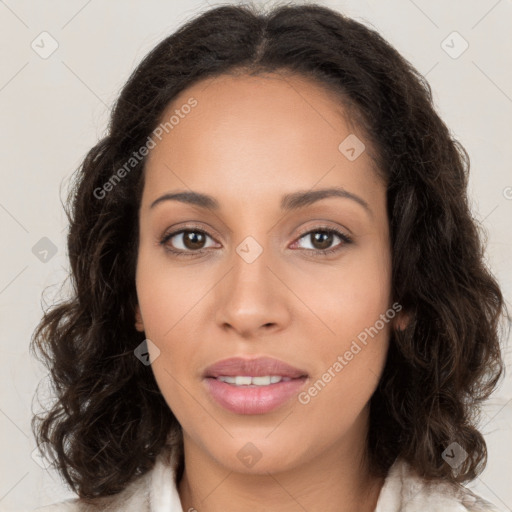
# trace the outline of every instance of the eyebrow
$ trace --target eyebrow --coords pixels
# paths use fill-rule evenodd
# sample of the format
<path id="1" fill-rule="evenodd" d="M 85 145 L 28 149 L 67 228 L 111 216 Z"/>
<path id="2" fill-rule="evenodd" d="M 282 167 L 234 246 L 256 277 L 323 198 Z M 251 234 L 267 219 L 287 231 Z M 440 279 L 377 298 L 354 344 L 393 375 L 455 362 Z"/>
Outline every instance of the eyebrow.
<path id="1" fill-rule="evenodd" d="M 326 198 L 335 197 L 353 200 L 361 206 L 373 217 L 373 213 L 366 201 L 360 197 L 340 187 L 334 188 L 327 188 L 315 190 L 299 191 L 284 195 L 281 200 L 281 211 L 288 211 L 300 209 Z M 158 198 L 151 203 L 150 208 L 153 208 L 158 204 L 165 201 L 178 201 L 183 203 L 190 204 L 203 208 L 216 211 L 220 210 L 220 203 L 213 197 L 205 194 L 192 191 L 184 191 L 186 192 L 167 193 Z"/>

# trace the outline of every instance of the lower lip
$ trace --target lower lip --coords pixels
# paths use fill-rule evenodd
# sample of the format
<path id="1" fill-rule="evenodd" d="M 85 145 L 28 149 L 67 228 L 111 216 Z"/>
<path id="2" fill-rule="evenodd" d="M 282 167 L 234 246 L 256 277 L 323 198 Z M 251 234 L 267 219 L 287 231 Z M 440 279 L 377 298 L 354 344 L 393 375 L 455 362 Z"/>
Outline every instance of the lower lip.
<path id="1" fill-rule="evenodd" d="M 213 399 L 226 409 L 237 414 L 262 414 L 267 413 L 277 408 L 285 403 L 292 397 L 296 395 L 304 385 L 307 379 L 306 376 L 288 381 L 283 381 L 265 386 L 235 386 L 213 378 L 206 378 L 205 381 L 207 388 Z"/>

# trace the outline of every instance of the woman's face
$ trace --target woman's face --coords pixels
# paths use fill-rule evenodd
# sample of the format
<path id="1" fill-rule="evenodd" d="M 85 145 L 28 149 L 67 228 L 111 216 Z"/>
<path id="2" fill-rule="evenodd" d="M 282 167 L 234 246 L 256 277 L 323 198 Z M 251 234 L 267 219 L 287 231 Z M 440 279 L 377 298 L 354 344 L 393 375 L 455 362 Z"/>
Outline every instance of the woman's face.
<path id="1" fill-rule="evenodd" d="M 385 186 L 375 175 L 363 135 L 348 125 L 338 101 L 313 83 L 297 77 L 270 75 L 264 77 L 226 76 L 197 83 L 180 94 L 162 116 L 167 128 L 157 130 L 145 170 L 145 182 L 140 211 L 140 239 L 136 278 L 138 299 L 137 328 L 145 332 L 153 362 L 152 369 L 163 396 L 183 428 L 186 449 L 232 471 L 261 473 L 289 469 L 328 452 L 346 456 L 360 450 L 366 436 L 369 401 L 385 363 L 392 316 L 390 288 L 391 262 Z M 207 369 L 213 364 L 235 356 L 243 359 L 274 358 L 299 370 L 292 380 L 238 379 L 230 383 L 212 376 L 286 376 L 286 371 L 278 366 L 220 368 L 216 373 Z M 208 195 L 210 203 L 172 199 L 168 196 L 180 192 Z M 352 195 L 314 195 L 323 189 L 340 189 Z"/>

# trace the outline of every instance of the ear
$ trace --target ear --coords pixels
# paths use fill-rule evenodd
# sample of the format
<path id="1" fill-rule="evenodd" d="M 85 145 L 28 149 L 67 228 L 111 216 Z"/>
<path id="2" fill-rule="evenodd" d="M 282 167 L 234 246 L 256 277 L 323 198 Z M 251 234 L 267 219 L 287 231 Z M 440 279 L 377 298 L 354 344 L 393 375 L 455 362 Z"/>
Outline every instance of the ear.
<path id="1" fill-rule="evenodd" d="M 402 331 L 406 329 L 409 324 L 410 320 L 410 314 L 404 311 L 400 311 L 393 321 L 393 326 L 395 330 L 397 330 Z"/>
<path id="2" fill-rule="evenodd" d="M 137 303 L 135 310 L 135 327 L 137 331 L 142 332 L 144 331 L 144 325 L 139 305 Z"/>

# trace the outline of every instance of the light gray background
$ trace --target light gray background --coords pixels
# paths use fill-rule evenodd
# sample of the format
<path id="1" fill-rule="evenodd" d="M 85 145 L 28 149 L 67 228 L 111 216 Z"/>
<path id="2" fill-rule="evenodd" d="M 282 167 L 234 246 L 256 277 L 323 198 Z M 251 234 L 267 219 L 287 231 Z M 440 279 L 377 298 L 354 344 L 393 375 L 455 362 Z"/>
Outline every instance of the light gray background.
<path id="1" fill-rule="evenodd" d="M 57 475 L 45 472 L 31 455 L 36 446 L 29 427 L 35 387 L 47 372 L 28 354 L 28 342 L 41 314 L 41 293 L 46 286 L 49 301 L 66 275 L 65 218 L 61 205 L 68 179 L 86 153 L 105 132 L 110 106 L 134 67 L 151 48 L 188 19 L 216 2 L 88 0 L 30 2 L 21 0 L 0 1 L 0 111 L 2 120 L 0 138 L 0 214 L 2 262 L 0 272 L 1 344 L 0 430 L 1 434 L 0 510 L 26 510 L 72 496 L 61 484 Z M 512 183 L 512 76 L 509 58 L 512 53 L 512 4 L 511 0 L 453 1 L 399 0 L 387 1 L 320 1 L 375 28 L 427 77 L 432 87 L 438 112 L 470 154 L 472 168 L 470 191 L 474 213 L 488 231 L 488 260 L 510 304 L 512 277 L 511 269 Z M 512 379 L 508 375 L 494 398 L 486 408 L 482 423 L 489 450 L 488 469 L 469 486 L 506 510 L 512 510 L 511 464 L 512 452 Z M 444 40 L 455 30 L 470 44 L 467 50 L 455 59 L 441 47 Z M 44 60 L 30 47 L 33 41 L 41 47 L 41 32 L 46 31 L 58 42 L 57 50 Z M 58 252 L 43 263 L 31 250 L 42 237 L 50 238 Z M 461 41 L 446 42 L 458 51 Z M 511 364 L 510 350 L 506 351 L 509 369 Z"/>

